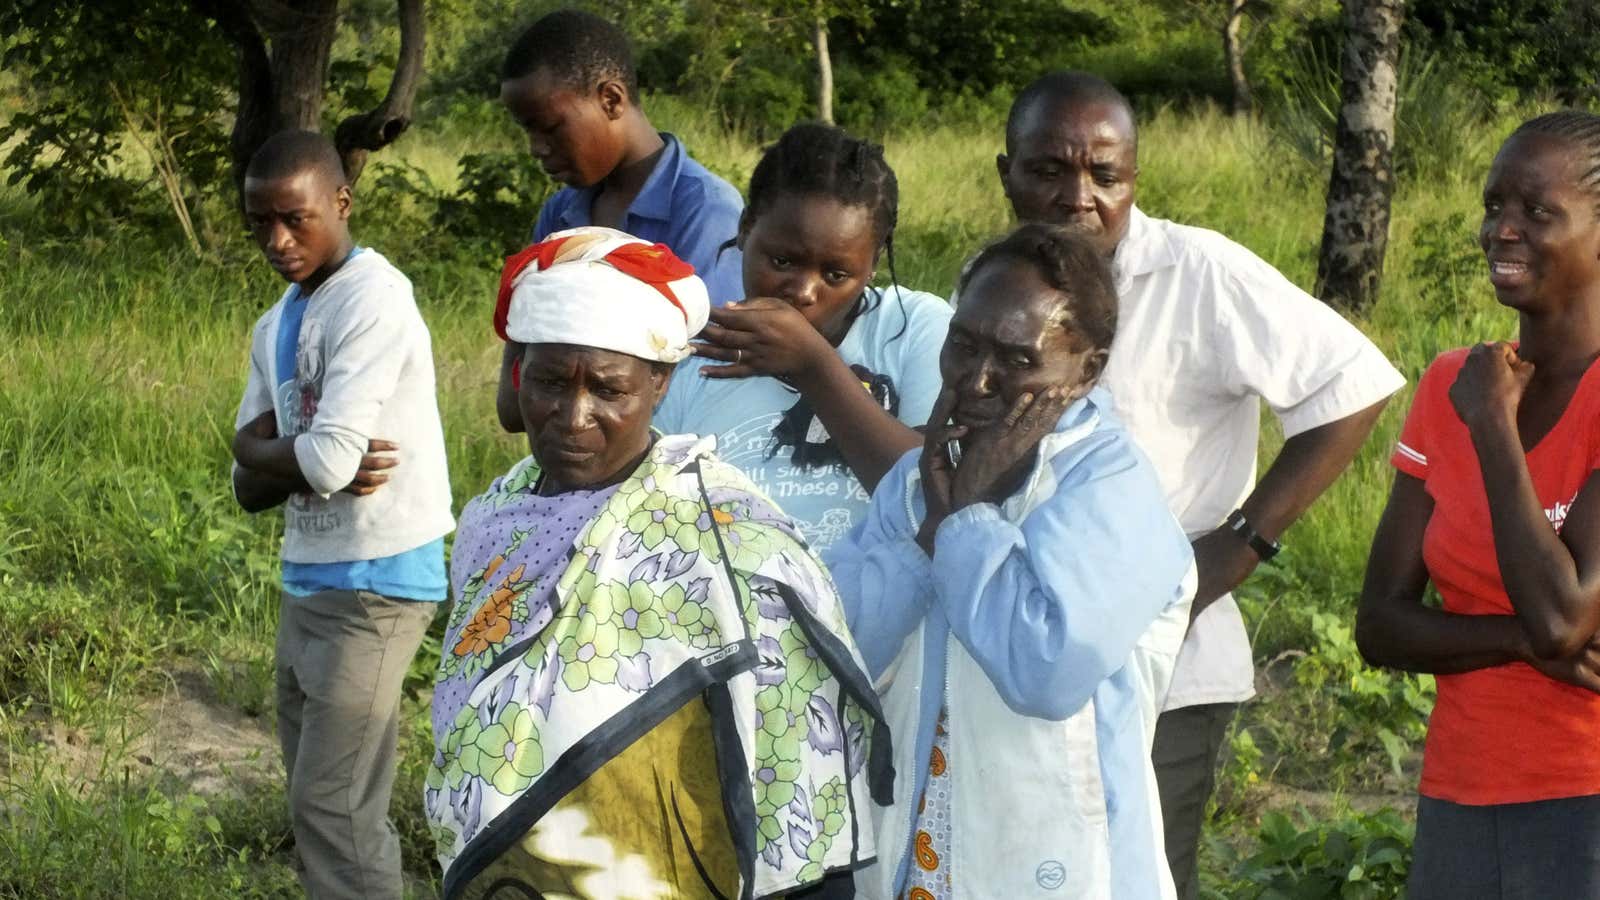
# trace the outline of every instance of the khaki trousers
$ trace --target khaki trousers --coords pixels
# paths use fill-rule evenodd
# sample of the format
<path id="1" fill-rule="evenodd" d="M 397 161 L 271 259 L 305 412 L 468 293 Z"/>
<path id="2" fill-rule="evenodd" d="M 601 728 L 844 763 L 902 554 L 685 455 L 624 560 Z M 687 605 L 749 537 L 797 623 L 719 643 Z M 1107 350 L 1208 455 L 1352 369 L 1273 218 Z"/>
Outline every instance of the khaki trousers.
<path id="1" fill-rule="evenodd" d="M 299 859 L 301 883 L 312 900 L 401 900 L 403 893 L 399 839 L 387 812 L 395 775 L 400 696 L 405 673 L 438 606 L 434 603 L 392 599 L 364 591 L 333 590 L 302 597 L 283 592 L 276 643 L 278 729 L 287 778 L 288 806 Z"/>

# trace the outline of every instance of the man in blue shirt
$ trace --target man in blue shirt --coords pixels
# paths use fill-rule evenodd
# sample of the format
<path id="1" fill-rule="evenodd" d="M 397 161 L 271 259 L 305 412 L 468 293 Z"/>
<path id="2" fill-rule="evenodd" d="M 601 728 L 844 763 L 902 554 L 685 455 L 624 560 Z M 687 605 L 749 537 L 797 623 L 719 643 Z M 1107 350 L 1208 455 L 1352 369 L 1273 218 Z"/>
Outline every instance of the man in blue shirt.
<path id="1" fill-rule="evenodd" d="M 714 306 L 743 298 L 740 252 L 732 244 L 744 204 L 737 190 L 690 157 L 677 137 L 656 131 L 638 104 L 637 79 L 627 38 L 616 26 L 591 14 L 563 9 L 540 18 L 510 47 L 502 71 L 500 100 L 529 137 L 530 150 L 551 177 L 568 185 L 545 201 L 531 238 L 537 242 L 558 231 L 588 225 L 611 227 L 668 247 L 693 266 L 706 285 Z M 522 354 L 520 345 L 506 344 L 496 404 L 502 426 L 513 433 L 524 430 L 515 400 L 514 369 Z"/>

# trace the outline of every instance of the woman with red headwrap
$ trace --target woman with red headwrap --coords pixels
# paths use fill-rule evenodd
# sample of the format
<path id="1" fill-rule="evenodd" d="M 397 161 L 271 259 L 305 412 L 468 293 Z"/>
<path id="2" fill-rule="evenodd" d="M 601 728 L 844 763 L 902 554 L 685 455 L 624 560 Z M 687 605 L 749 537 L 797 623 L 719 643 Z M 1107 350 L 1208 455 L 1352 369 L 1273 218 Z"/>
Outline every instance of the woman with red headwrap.
<path id="1" fill-rule="evenodd" d="M 670 250 L 609 229 L 583 228 L 559 234 L 507 260 L 494 322 L 501 338 L 526 344 L 516 384 L 531 453 L 462 510 L 452 561 L 453 608 L 433 696 L 434 758 L 424 797 L 444 872 L 445 897 L 699 898 L 777 896 L 871 861 L 870 829 L 856 823 L 857 810 L 890 794 L 886 730 L 832 585 L 785 515 L 713 454 L 713 440 L 654 433 L 651 412 L 709 313 L 705 287 Z"/>

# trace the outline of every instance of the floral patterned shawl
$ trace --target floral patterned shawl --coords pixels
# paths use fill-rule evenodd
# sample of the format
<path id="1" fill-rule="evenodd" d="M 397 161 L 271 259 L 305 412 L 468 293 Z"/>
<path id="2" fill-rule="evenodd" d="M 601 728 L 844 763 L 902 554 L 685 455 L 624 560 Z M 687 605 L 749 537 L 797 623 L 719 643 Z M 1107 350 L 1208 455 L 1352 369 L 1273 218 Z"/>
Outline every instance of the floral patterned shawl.
<path id="1" fill-rule="evenodd" d="M 613 491 L 572 494 L 557 510 L 535 493 L 539 467 L 528 457 L 462 510 L 452 563 L 454 599 L 434 697 L 435 759 L 426 779 L 425 802 L 444 874 L 444 897 L 453 898 L 589 776 L 693 700 L 704 698 L 719 746 L 705 772 L 687 774 L 719 783 L 740 874 L 740 896 L 760 898 L 814 882 L 826 872 L 866 864 L 873 855 L 870 827 L 860 827 L 867 803 L 889 803 L 892 781 L 887 731 L 831 581 L 786 517 L 739 472 L 713 456 L 714 440 L 672 435 L 658 440 L 643 463 Z M 561 545 L 560 563 L 551 558 L 551 531 Z"/>

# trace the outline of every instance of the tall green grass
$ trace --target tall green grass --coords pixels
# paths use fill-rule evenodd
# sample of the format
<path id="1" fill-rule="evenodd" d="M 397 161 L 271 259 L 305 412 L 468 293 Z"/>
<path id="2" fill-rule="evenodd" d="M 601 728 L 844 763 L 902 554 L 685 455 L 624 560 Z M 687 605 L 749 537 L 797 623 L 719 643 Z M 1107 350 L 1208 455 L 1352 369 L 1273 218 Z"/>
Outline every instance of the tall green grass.
<path id="1" fill-rule="evenodd" d="M 228 485 L 229 446 L 253 322 L 284 287 L 239 234 L 228 233 L 199 260 L 179 243 L 128 232 L 108 241 L 66 242 L 35 235 L 25 198 L 0 193 L 0 625 L 0 858 L 19 861 L 15 874 L 0 877 L 0 896 L 156 896 L 165 871 L 268 896 L 292 891 L 274 787 L 232 799 L 189 800 L 181 787 L 161 782 L 75 781 L 25 736 L 42 722 L 57 720 L 93 733 L 125 718 L 164 671 L 192 666 L 208 674 L 218 699 L 270 721 L 270 658 L 277 599 L 277 514 L 248 517 L 234 507 Z M 1279 144 L 1266 126 L 1205 110 L 1157 113 L 1143 124 L 1139 204 L 1146 212 L 1220 230 L 1244 243 L 1308 289 L 1314 276 L 1324 177 Z M 1452 161 L 1457 171 L 1421 173 L 1397 192 L 1384 298 L 1362 327 L 1412 380 L 1440 350 L 1511 333 L 1515 321 L 1495 306 L 1474 246 L 1478 179 L 1489 161 L 1483 149 Z M 492 265 L 422 257 L 432 224 L 401 208 L 364 204 L 359 190 L 354 230 L 411 275 L 432 336 L 454 493 L 458 507 L 525 451 L 520 438 L 501 434 L 491 410 L 499 349 L 488 324 L 497 273 Z M 1394 400 L 1353 467 L 1286 537 L 1282 564 L 1250 581 L 1240 595 L 1264 658 L 1292 651 L 1316 654 L 1333 620 L 1350 618 L 1368 545 L 1391 478 L 1386 458 L 1409 399 L 1409 388 Z M 1011 223 L 993 166 L 1002 145 L 1001 121 L 980 116 L 968 125 L 942 124 L 888 137 L 885 149 L 902 185 L 895 274 L 906 285 L 948 295 L 964 258 Z M 656 123 L 679 134 L 695 155 L 742 186 L 760 153 L 756 143 L 671 98 L 651 98 Z M 411 134 L 372 162 L 403 161 L 424 169 L 437 186 L 450 187 L 461 152 L 517 148 L 513 130 L 480 125 Z M 418 798 L 428 744 L 423 705 L 412 699 L 395 802 L 413 876 L 433 877 Z M 93 878 L 78 878 L 52 840 L 81 848 Z M 1268 459 L 1279 441 L 1269 414 L 1261 454 Z M 1506 124 L 1480 126 L 1494 135 L 1472 146 L 1493 147 Z M 429 659 L 417 663 L 414 687 L 425 683 Z M 1306 742 L 1280 741 L 1275 746 L 1309 754 Z M 1298 772 L 1317 771 L 1317 760 L 1299 759 Z M 1337 665 L 1355 665 L 1343 644 Z M 539 198 L 527 198 L 531 224 Z"/>

